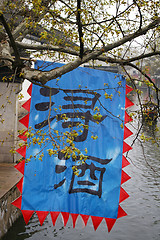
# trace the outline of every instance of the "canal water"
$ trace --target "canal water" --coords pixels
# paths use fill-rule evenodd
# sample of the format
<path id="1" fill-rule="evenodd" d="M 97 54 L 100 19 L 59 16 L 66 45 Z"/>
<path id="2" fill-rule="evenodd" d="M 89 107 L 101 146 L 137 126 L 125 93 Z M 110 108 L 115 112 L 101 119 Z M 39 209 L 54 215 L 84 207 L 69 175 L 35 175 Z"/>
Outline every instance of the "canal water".
<path id="1" fill-rule="evenodd" d="M 42 226 L 40 226 L 37 216 L 34 215 L 27 226 L 26 226 L 22 217 L 16 222 L 2 240 L 49 240 L 54 239 L 58 240 L 62 239 L 67 240 L 105 240 L 103 239 L 112 240 L 160 240 L 160 149 L 159 147 L 148 142 L 144 142 L 143 147 L 140 142 L 137 141 L 134 145 L 128 156 L 131 164 L 124 169 L 131 176 L 130 180 L 123 184 L 123 188 L 127 191 L 130 197 L 124 201 L 121 205 L 128 215 L 128 216 L 118 219 L 110 233 L 109 234 L 105 223 L 103 221 L 95 233 L 90 219 L 86 227 L 83 226 L 80 218 L 79 218 L 75 229 L 72 228 L 72 223 L 71 218 L 64 229 L 61 219 L 59 215 L 55 228 L 52 224 L 50 216 L 49 215 Z M 146 136 L 153 136 L 153 128 L 145 126 L 142 130 Z M 128 143 L 133 142 L 133 137 L 129 137 Z M 160 127 L 160 122 L 157 122 L 158 126 Z M 134 131 L 134 127 L 129 128 Z"/>

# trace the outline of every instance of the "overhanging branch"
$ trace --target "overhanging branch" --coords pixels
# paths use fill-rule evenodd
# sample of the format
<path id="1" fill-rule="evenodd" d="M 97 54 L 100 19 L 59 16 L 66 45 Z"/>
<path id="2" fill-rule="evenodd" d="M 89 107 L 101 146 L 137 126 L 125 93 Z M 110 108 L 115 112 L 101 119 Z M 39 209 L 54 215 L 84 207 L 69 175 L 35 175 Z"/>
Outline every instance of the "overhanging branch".
<path id="1" fill-rule="evenodd" d="M 142 19 L 143 19 L 142 15 L 141 10 L 136 0 L 133 0 L 134 4 L 137 6 L 140 18 L 140 22 L 139 29 L 141 29 L 142 25 Z"/>
<path id="2" fill-rule="evenodd" d="M 52 51 L 66 53 L 75 56 L 79 56 L 79 52 L 75 50 L 72 48 L 67 47 L 63 47 L 51 45 L 45 44 L 41 45 L 37 44 L 30 44 L 17 41 L 15 42 L 18 48 L 25 49 L 39 51 Z M 146 58 L 151 57 L 156 55 L 160 55 L 160 51 L 155 51 L 150 53 L 144 54 L 142 54 L 138 56 L 132 58 L 126 59 L 118 59 L 105 56 L 101 55 L 97 57 L 97 61 L 98 60 L 110 63 L 125 64 Z M 91 50 L 87 50 L 86 48 L 86 51 L 84 53 L 85 56 L 87 53 L 87 52 L 91 52 Z"/>
<path id="3" fill-rule="evenodd" d="M 82 60 L 84 50 L 83 35 L 82 29 L 81 16 L 81 0 L 77 0 L 77 15 L 76 15 L 78 30 L 79 35 L 80 47 L 80 57 Z"/>
<path id="4" fill-rule="evenodd" d="M 15 58 L 17 65 L 21 65 L 21 62 L 19 53 L 16 45 L 12 34 L 10 29 L 3 15 L 4 14 L 0 14 L 0 20 L 4 27 L 8 36 L 10 41 L 10 45 L 12 46 L 13 50 L 14 50 Z"/>
<path id="5" fill-rule="evenodd" d="M 95 50 L 87 54 L 81 59 L 82 58 L 77 58 L 76 60 L 65 65 L 59 68 L 51 70 L 52 71 L 44 71 L 44 72 L 36 70 L 36 71 L 31 69 L 25 68 L 22 69 L 23 77 L 29 80 L 33 80 L 39 82 L 44 85 L 45 84 L 50 80 L 61 76 L 66 73 L 71 71 L 76 68 L 82 64 L 87 62 L 92 59 L 98 59 L 99 56 L 103 54 L 101 53 L 107 52 L 124 44 L 129 41 L 147 33 L 149 30 L 155 28 L 160 22 L 160 18 L 157 18 L 152 22 L 146 26 L 147 27 L 142 28 L 134 33 L 130 34 L 119 40 L 111 44 L 109 44 L 100 49 Z"/>
<path id="6" fill-rule="evenodd" d="M 160 90 L 148 75 L 135 65 L 131 63 L 129 63 L 128 66 L 130 66 L 134 68 L 140 72 L 144 77 L 148 79 L 148 81 L 152 84 L 154 88 L 156 93 L 156 97 L 158 109 L 158 114 L 160 114 L 160 108 L 159 110 L 160 105 L 159 94 Z"/>
<path id="7" fill-rule="evenodd" d="M 17 47 L 22 48 L 20 49 L 36 50 L 36 51 L 45 50 L 60 52 L 61 52 L 73 55 L 78 56 L 78 52 L 72 48 L 66 47 L 57 46 L 46 44 L 41 45 L 37 44 L 30 44 L 17 41 L 16 42 Z"/>
<path id="8" fill-rule="evenodd" d="M 148 75 L 135 65 L 132 63 L 127 63 L 129 64 L 125 64 L 132 67 L 139 71 L 144 77 L 148 79 L 151 84 L 153 84 L 153 87 L 158 91 L 160 91 L 160 90 Z"/>

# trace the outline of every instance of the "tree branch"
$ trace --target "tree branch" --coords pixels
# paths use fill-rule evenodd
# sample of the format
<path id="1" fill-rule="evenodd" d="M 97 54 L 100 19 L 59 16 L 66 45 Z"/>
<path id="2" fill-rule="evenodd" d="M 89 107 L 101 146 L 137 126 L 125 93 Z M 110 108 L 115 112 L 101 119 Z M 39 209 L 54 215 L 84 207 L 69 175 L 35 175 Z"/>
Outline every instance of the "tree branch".
<path id="1" fill-rule="evenodd" d="M 81 59 L 82 58 L 77 58 L 76 60 L 65 65 L 57 69 L 54 69 L 50 71 L 46 72 L 47 71 L 41 72 L 43 71 L 34 70 L 26 68 L 22 68 L 23 77 L 29 80 L 32 80 L 40 82 L 42 85 L 46 84 L 48 80 L 54 79 L 76 68 L 82 64 L 87 62 L 92 59 L 97 59 L 102 53 L 107 52 L 122 45 L 127 42 L 142 35 L 147 33 L 150 29 L 152 29 L 157 26 L 160 22 L 160 18 L 158 18 L 152 22 L 146 26 L 147 27 L 142 28 L 134 33 L 130 34 L 119 40 L 111 44 L 109 44 L 100 49 L 94 50 L 94 51 L 87 54 Z"/>
<path id="2" fill-rule="evenodd" d="M 72 48 L 66 47 L 57 46 L 45 44 L 41 45 L 37 44 L 30 44 L 17 41 L 16 42 L 17 47 L 21 48 L 22 49 L 35 50 L 39 51 L 40 50 L 47 50 L 66 53 L 77 56 L 80 54 L 77 51 Z"/>
<path id="3" fill-rule="evenodd" d="M 160 22 L 160 17 L 158 18 L 157 19 L 153 21 L 145 27 L 140 29 L 133 33 L 128 35 L 129 36 L 126 36 L 120 40 L 116 42 L 112 43 L 114 44 L 108 44 L 105 48 L 104 46 L 104 51 L 106 52 L 113 49 L 114 48 L 118 47 L 127 42 L 140 36 L 145 34 L 150 30 L 156 27 Z"/>
<path id="4" fill-rule="evenodd" d="M 18 26 L 17 26 L 13 32 L 13 34 L 12 34 L 14 39 L 17 39 L 18 38 L 20 33 L 24 32 L 26 29 L 26 21 L 21 22 Z"/>
<path id="5" fill-rule="evenodd" d="M 81 0 L 77 0 L 77 16 L 76 14 L 78 29 L 79 36 L 80 46 L 80 58 L 82 59 L 84 51 L 83 35 L 82 28 L 81 17 L 80 12 L 81 14 Z"/>
<path id="6" fill-rule="evenodd" d="M 129 62 L 133 62 L 137 60 L 141 60 L 142 59 L 151 57 L 156 55 L 160 55 L 160 51 L 155 51 L 157 52 L 146 53 L 148 54 L 142 54 L 136 57 L 128 59 L 129 60 L 124 60 L 124 62 L 129 63 Z"/>
<path id="7" fill-rule="evenodd" d="M 131 58 L 127 59 L 123 59 L 113 58 L 105 56 L 100 56 L 96 58 L 99 60 L 104 61 L 110 63 L 116 63 L 122 65 L 126 65 L 132 62 L 146 58 L 152 57 L 153 56 L 160 55 L 160 51 L 155 51 L 157 52 L 146 53 L 148 54 L 142 54 L 138 56 Z"/>
<path id="8" fill-rule="evenodd" d="M 34 44 L 30 44 L 17 41 L 15 42 L 17 46 L 18 47 L 22 49 L 34 50 L 38 51 L 45 50 L 47 50 L 59 52 L 66 53 L 75 56 L 79 56 L 79 55 L 78 51 L 77 51 L 72 48 L 66 47 L 61 47 L 52 45 L 42 44 L 44 45 Z M 148 54 L 142 54 L 138 56 L 132 58 L 126 59 L 118 59 L 105 56 L 101 55 L 97 57 L 97 61 L 98 60 L 110 63 L 116 63 L 121 65 L 124 64 L 124 65 L 128 63 L 133 62 L 137 60 L 138 60 L 150 57 L 157 55 L 160 55 L 160 51 L 155 51 L 157 52 L 146 53 Z M 86 49 L 84 53 L 84 55 L 88 54 L 86 53 L 92 51 L 88 49 Z"/>
<path id="9" fill-rule="evenodd" d="M 142 15 L 141 10 L 136 0 L 133 0 L 134 3 L 137 7 L 139 12 L 140 18 L 140 22 L 139 29 L 141 29 L 142 25 Z"/>
<path id="10" fill-rule="evenodd" d="M 97 22 L 98 21 L 95 22 L 83 24 L 83 26 L 87 26 L 91 25 L 104 23 L 107 22 L 114 21 L 115 20 L 115 16 L 113 16 L 113 17 L 109 19 L 105 19 L 101 21 Z M 116 16 L 117 18 L 122 15 L 134 5 L 134 3 L 133 3 L 129 6 L 123 11 L 116 15 L 118 16 Z"/>
<path id="11" fill-rule="evenodd" d="M 115 22 L 116 22 L 121 32 L 123 37 L 125 37 L 125 35 L 122 29 L 120 24 L 119 23 L 115 17 Z"/>
<path id="12" fill-rule="evenodd" d="M 155 89 L 156 93 L 156 97 L 158 108 L 158 114 L 160 114 L 160 110 L 159 112 L 160 108 L 159 110 L 160 105 L 159 94 L 160 90 L 148 75 L 145 73 L 139 68 L 135 65 L 131 63 L 129 63 L 128 66 L 130 66 L 136 69 L 137 70 L 144 76 L 148 79 L 151 84 L 152 82 L 152 84 Z"/>
<path id="13" fill-rule="evenodd" d="M 21 65 L 21 62 L 19 53 L 16 45 L 12 34 L 10 29 L 3 15 L 4 14 L 0 14 L 0 20 L 4 27 L 8 36 L 10 41 L 10 45 L 12 46 L 13 50 L 14 50 L 15 58 L 17 65 Z"/>
<path id="14" fill-rule="evenodd" d="M 131 63 L 127 63 L 129 64 L 125 64 L 132 67 L 139 71 L 139 72 L 149 80 L 149 82 L 153 84 L 154 88 L 158 91 L 160 91 L 160 90 L 148 75 L 145 73 L 139 68 L 135 65 Z"/>

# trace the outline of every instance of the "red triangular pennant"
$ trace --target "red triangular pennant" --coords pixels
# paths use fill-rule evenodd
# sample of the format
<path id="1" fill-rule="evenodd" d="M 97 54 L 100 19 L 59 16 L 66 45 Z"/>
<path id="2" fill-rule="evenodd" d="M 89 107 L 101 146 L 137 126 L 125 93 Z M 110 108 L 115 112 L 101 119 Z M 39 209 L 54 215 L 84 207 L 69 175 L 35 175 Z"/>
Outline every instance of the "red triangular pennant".
<path id="1" fill-rule="evenodd" d="M 127 173 L 122 170 L 121 177 L 121 185 L 127 181 L 131 178 Z"/>
<path id="2" fill-rule="evenodd" d="M 127 213 L 122 209 L 120 205 L 119 204 L 118 211 L 117 219 L 122 217 L 127 216 Z"/>
<path id="3" fill-rule="evenodd" d="M 67 223 L 69 218 L 69 213 L 67 212 L 61 212 L 62 217 L 64 222 L 64 226 L 66 226 Z"/>
<path id="4" fill-rule="evenodd" d="M 29 122 L 29 112 L 28 114 L 19 120 L 19 122 L 23 124 L 24 126 L 28 128 Z"/>
<path id="5" fill-rule="evenodd" d="M 49 212 L 47 211 L 36 211 L 36 213 L 38 217 L 41 227 L 43 223 L 47 216 Z"/>
<path id="6" fill-rule="evenodd" d="M 11 204 L 20 209 L 21 209 L 22 197 L 21 195 L 20 197 L 13 201 Z"/>
<path id="7" fill-rule="evenodd" d="M 20 172 L 24 175 L 24 174 L 25 160 L 24 160 L 20 162 L 16 165 L 14 167 Z"/>
<path id="8" fill-rule="evenodd" d="M 25 131 L 21 134 L 18 135 L 18 137 L 24 141 L 28 140 L 27 139 L 26 135 L 24 134 L 28 131 L 27 130 Z"/>
<path id="9" fill-rule="evenodd" d="M 25 102 L 25 103 L 21 106 L 29 112 L 30 110 L 31 98 Z"/>
<path id="10" fill-rule="evenodd" d="M 21 179 L 17 184 L 18 185 L 16 185 L 21 194 L 22 194 L 23 184 L 23 176 Z"/>
<path id="11" fill-rule="evenodd" d="M 122 156 L 122 168 L 123 168 L 129 165 L 130 164 L 126 158 L 124 157 L 126 156 Z"/>
<path id="12" fill-rule="evenodd" d="M 126 96 L 129 92 L 133 91 L 133 88 L 127 85 L 126 86 Z"/>
<path id="13" fill-rule="evenodd" d="M 89 217 L 89 215 L 86 215 L 80 214 L 81 218 L 82 218 L 85 225 L 86 227 Z"/>
<path id="14" fill-rule="evenodd" d="M 133 121 L 132 117 L 130 117 L 128 113 L 125 111 L 125 124 L 129 122 Z"/>
<path id="15" fill-rule="evenodd" d="M 105 219 L 107 225 L 108 231 L 109 232 L 110 232 L 116 221 L 116 219 L 106 218 Z"/>
<path id="16" fill-rule="evenodd" d="M 30 84 L 30 86 L 28 88 L 27 92 L 31 97 L 32 91 L 32 84 Z"/>
<path id="17" fill-rule="evenodd" d="M 54 227 L 55 225 L 55 224 L 60 212 L 50 212 L 51 217 L 53 225 Z"/>
<path id="18" fill-rule="evenodd" d="M 134 103 L 126 97 L 125 102 L 125 109 L 126 109 L 134 105 Z"/>
<path id="19" fill-rule="evenodd" d="M 125 125 L 124 127 L 124 139 L 125 139 L 132 135 L 133 134 Z"/>
<path id="20" fill-rule="evenodd" d="M 28 223 L 34 212 L 35 211 L 29 210 L 21 210 L 25 223 L 28 224 Z"/>
<path id="21" fill-rule="evenodd" d="M 91 216 L 92 221 L 94 228 L 95 232 L 102 221 L 104 219 L 102 218 L 104 217 Z"/>
<path id="22" fill-rule="evenodd" d="M 16 150 L 16 152 L 17 152 L 22 156 L 25 158 L 26 152 L 26 146 L 23 146 Z"/>
<path id="23" fill-rule="evenodd" d="M 125 142 L 123 142 L 123 153 L 127 152 L 133 148 Z"/>
<path id="24" fill-rule="evenodd" d="M 71 215 L 73 224 L 73 228 L 75 228 L 76 221 L 79 214 L 74 214 L 72 213 Z"/>
<path id="25" fill-rule="evenodd" d="M 128 193 L 121 187 L 120 192 L 119 203 L 120 203 L 129 197 Z"/>

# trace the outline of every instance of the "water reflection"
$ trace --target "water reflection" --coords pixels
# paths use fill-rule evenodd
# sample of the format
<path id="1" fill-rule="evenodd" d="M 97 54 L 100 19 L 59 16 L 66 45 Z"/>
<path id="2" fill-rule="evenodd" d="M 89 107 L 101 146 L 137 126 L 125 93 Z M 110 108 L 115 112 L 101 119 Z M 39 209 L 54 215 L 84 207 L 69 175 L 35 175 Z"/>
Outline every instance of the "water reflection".
<path id="1" fill-rule="evenodd" d="M 123 184 L 124 189 L 129 193 L 130 197 L 121 204 L 124 209 L 128 214 L 128 216 L 118 220 L 110 233 L 108 234 L 105 222 L 103 222 L 95 233 L 90 219 L 86 227 L 83 228 L 80 217 L 75 229 L 72 228 L 72 222 L 70 218 L 66 228 L 62 227 L 62 221 L 59 215 L 55 228 L 53 227 L 50 216 L 48 216 L 41 228 L 36 213 L 32 218 L 26 227 L 22 218 L 21 218 L 15 223 L 3 240 L 22 240 L 26 239 L 33 240 L 53 240 L 54 238 L 58 240 L 62 239 L 69 240 L 91 240 L 105 240 L 103 239 L 112 240 L 160 240 L 160 193 L 159 189 L 160 185 L 160 163 L 160 148 L 148 142 L 145 142 L 142 149 L 141 143 L 137 141 L 129 155 L 129 157 L 133 163 L 125 168 L 126 172 L 132 177 L 131 180 Z M 152 136 L 153 132 L 149 127 L 145 126 L 142 130 L 147 136 Z M 134 136 L 128 140 L 131 144 Z M 145 152 L 146 159 L 143 157 Z M 160 128 L 160 124 L 158 121 L 158 125 Z"/>

